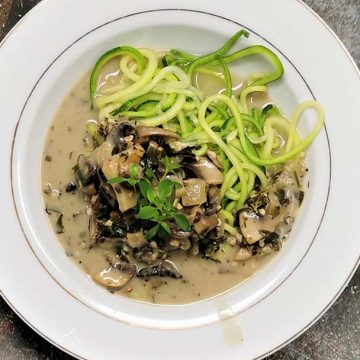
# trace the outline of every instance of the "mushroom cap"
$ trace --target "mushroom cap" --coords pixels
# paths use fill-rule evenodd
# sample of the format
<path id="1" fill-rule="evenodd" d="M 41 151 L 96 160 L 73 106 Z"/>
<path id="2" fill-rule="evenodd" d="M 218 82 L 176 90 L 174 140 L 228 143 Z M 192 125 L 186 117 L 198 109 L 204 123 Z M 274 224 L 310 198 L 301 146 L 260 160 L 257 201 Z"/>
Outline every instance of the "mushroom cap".
<path id="1" fill-rule="evenodd" d="M 124 264 L 116 264 L 116 265 L 108 267 L 93 276 L 93 279 L 100 284 L 114 290 L 122 287 L 128 283 L 134 275 L 136 271 L 135 265 Z"/>

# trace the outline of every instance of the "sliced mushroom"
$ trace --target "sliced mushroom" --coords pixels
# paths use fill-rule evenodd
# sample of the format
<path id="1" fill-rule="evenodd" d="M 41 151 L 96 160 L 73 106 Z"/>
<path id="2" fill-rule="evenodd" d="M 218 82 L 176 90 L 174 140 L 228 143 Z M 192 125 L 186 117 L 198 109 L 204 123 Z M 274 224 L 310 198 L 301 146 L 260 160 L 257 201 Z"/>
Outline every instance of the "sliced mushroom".
<path id="1" fill-rule="evenodd" d="M 112 156 L 103 163 L 102 170 L 107 180 L 117 177 L 120 175 L 120 169 L 121 165 L 125 163 L 125 157 L 121 158 L 120 154 L 117 154 Z"/>
<path id="2" fill-rule="evenodd" d="M 136 207 L 137 203 L 137 195 L 135 191 L 126 187 L 122 185 L 117 185 L 115 189 L 117 199 L 119 206 L 119 210 L 123 213 L 130 209 Z"/>
<path id="3" fill-rule="evenodd" d="M 90 184 L 95 174 L 96 176 L 96 167 L 97 165 L 95 160 L 91 156 L 87 157 L 85 155 L 81 154 L 78 158 L 77 160 L 77 164 L 74 169 L 74 172 L 76 180 L 80 188 L 82 189 Z"/>
<path id="4" fill-rule="evenodd" d="M 274 218 L 266 214 L 264 216 L 260 216 L 255 213 L 253 209 L 245 209 L 240 212 L 239 219 L 240 227 L 242 234 L 246 239 L 247 243 L 252 244 L 261 240 L 265 238 L 266 234 L 274 232 L 275 228 L 282 221 L 281 216 Z"/>
<path id="5" fill-rule="evenodd" d="M 126 164 L 139 164 L 141 159 L 145 152 L 144 148 L 138 143 L 136 143 L 132 146 L 130 146 L 126 151 L 122 152 L 125 153 L 127 157 L 126 160 Z"/>
<path id="6" fill-rule="evenodd" d="M 147 242 L 144 236 L 143 230 L 138 232 L 132 233 L 127 233 L 126 238 L 127 236 L 127 242 L 131 248 L 139 248 L 147 244 Z"/>
<path id="7" fill-rule="evenodd" d="M 118 264 L 114 266 L 109 266 L 109 267 L 101 271 L 93 276 L 94 280 L 100 284 L 110 289 L 114 290 L 119 289 L 128 283 L 134 275 L 136 271 L 135 265 L 123 264 Z"/>
<path id="8" fill-rule="evenodd" d="M 137 203 L 137 196 L 134 190 L 128 188 L 123 185 L 119 184 L 114 184 L 113 186 L 119 206 L 119 209 L 122 213 L 130 209 L 135 207 Z M 123 172 L 128 172 L 128 166 L 122 161 L 122 157 L 118 155 L 114 155 L 103 164 L 102 170 L 107 180 L 114 178 L 120 175 L 124 176 Z"/>
<path id="9" fill-rule="evenodd" d="M 58 234 L 62 234 L 64 232 L 64 228 L 62 220 L 63 220 L 63 213 L 60 213 L 57 220 L 55 225 L 56 233 Z"/>
<path id="10" fill-rule="evenodd" d="M 280 239 L 284 239 L 288 235 L 292 228 L 294 222 L 294 218 L 290 216 L 287 217 L 283 220 L 285 221 L 280 222 L 276 227 L 275 232 L 279 235 Z"/>
<path id="11" fill-rule="evenodd" d="M 96 194 L 97 192 L 95 185 L 92 183 L 87 186 L 82 188 L 83 193 L 89 196 L 92 196 Z"/>
<path id="12" fill-rule="evenodd" d="M 160 164 L 160 160 L 163 158 L 164 154 L 164 149 L 155 142 L 154 141 L 150 141 L 147 150 L 147 156 L 150 161 L 154 164 Z"/>
<path id="13" fill-rule="evenodd" d="M 174 238 L 170 240 L 169 243 L 170 246 L 175 248 L 179 248 L 182 250 L 186 251 L 190 249 L 191 245 L 191 243 L 189 239 L 187 239 L 189 238 L 179 239 Z"/>
<path id="14" fill-rule="evenodd" d="M 252 257 L 252 253 L 250 249 L 243 247 L 236 253 L 235 258 L 235 260 L 238 261 L 245 261 L 251 258 Z"/>
<path id="15" fill-rule="evenodd" d="M 220 160 L 219 159 L 217 155 L 214 151 L 208 150 L 206 154 L 207 154 L 207 155 L 214 164 L 220 169 L 224 168 L 223 167 Z"/>
<path id="16" fill-rule="evenodd" d="M 140 248 L 136 248 L 134 251 L 135 258 L 147 264 L 153 264 L 157 261 L 163 256 L 164 252 L 161 250 L 154 248 L 149 243 L 144 246 Z"/>
<path id="17" fill-rule="evenodd" d="M 212 215 L 217 213 L 221 208 L 221 203 L 220 188 L 217 186 L 210 186 L 208 191 L 208 195 L 207 206 L 205 211 L 206 215 Z"/>
<path id="18" fill-rule="evenodd" d="M 111 158 L 113 150 L 115 146 L 115 145 L 112 141 L 106 140 L 106 141 L 99 146 L 99 147 L 94 150 L 94 153 L 96 157 L 96 160 L 99 166 L 102 167 L 105 161 L 106 161 Z"/>
<path id="19" fill-rule="evenodd" d="M 172 238 L 180 240 L 183 240 L 189 238 L 191 236 L 191 232 L 186 232 L 181 230 L 177 230 L 172 232 Z"/>
<path id="20" fill-rule="evenodd" d="M 185 251 L 186 251 L 191 248 L 191 243 L 189 239 L 189 238 L 192 234 L 191 232 L 187 232 L 179 230 L 174 230 L 176 231 L 172 231 L 171 239 L 169 243 L 172 247 L 179 248 Z"/>
<path id="21" fill-rule="evenodd" d="M 207 184 L 212 185 L 219 185 L 223 183 L 223 176 L 219 169 L 214 165 L 215 164 L 205 157 L 201 157 L 196 161 L 192 163 L 191 163 L 189 167 L 193 170 L 198 177 L 206 181 Z"/>
<path id="22" fill-rule="evenodd" d="M 206 202 L 207 198 L 206 193 L 206 183 L 204 180 L 196 178 L 192 178 L 194 179 L 189 179 L 184 181 L 185 187 L 185 192 L 183 196 L 182 197 L 182 202 L 183 206 L 190 206 L 199 205 Z"/>
<path id="23" fill-rule="evenodd" d="M 123 149 L 124 149 L 129 141 L 132 141 L 136 139 L 136 131 L 134 127 L 132 125 L 125 121 L 123 121 L 110 128 L 108 128 L 109 132 L 107 137 L 106 140 L 107 141 L 114 144 L 114 146 L 118 148 L 120 153 Z"/>
<path id="24" fill-rule="evenodd" d="M 89 220 L 88 227 L 90 239 L 91 239 L 93 243 L 96 243 L 98 238 L 98 232 L 96 216 L 95 216 L 92 212 L 89 217 Z"/>
<path id="25" fill-rule="evenodd" d="M 168 260 L 165 260 L 159 263 L 159 264 L 144 268 L 140 269 L 137 273 L 136 276 L 146 278 L 153 276 L 166 277 L 170 277 L 175 279 L 179 279 L 182 277 L 174 263 Z"/>
<path id="26" fill-rule="evenodd" d="M 136 125 L 136 131 L 139 138 L 154 137 L 162 137 L 170 139 L 176 139 L 176 140 L 180 138 L 175 132 L 158 127 L 154 127 L 142 126 L 138 125 L 137 127 Z"/>
<path id="27" fill-rule="evenodd" d="M 116 195 L 114 190 L 112 186 L 107 182 L 105 177 L 103 174 L 101 169 L 98 169 L 97 174 L 100 181 L 100 187 L 104 192 L 104 194 L 107 194 L 110 200 L 111 199 L 116 199 Z"/>
<path id="28" fill-rule="evenodd" d="M 193 229 L 197 234 L 202 235 L 203 235 L 215 228 L 219 223 L 219 219 L 216 215 L 212 215 L 210 216 L 206 216 L 202 217 L 199 221 L 194 224 Z"/>

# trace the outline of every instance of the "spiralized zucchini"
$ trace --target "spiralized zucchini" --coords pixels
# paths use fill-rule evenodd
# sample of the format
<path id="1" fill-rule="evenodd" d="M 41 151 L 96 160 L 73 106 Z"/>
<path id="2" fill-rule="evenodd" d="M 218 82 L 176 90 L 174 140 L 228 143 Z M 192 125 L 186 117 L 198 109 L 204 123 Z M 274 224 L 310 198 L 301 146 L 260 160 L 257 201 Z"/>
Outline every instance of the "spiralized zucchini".
<path id="1" fill-rule="evenodd" d="M 243 36 L 250 36 L 246 31 L 240 30 L 219 50 L 203 56 L 195 56 L 180 50 L 173 49 L 160 58 L 154 51 L 147 49 L 136 49 L 127 45 L 110 50 L 99 58 L 91 75 L 90 86 L 90 95 L 94 105 L 99 111 L 99 122 L 119 122 L 125 117 L 136 123 L 148 126 L 160 126 L 177 132 L 181 137 L 182 144 L 192 148 L 195 155 L 203 156 L 210 150 L 215 153 L 221 163 L 224 180 L 221 188 L 222 206 L 221 215 L 225 223 L 225 230 L 232 233 L 234 220 L 232 212 L 241 208 L 253 190 L 257 179 L 264 188 L 267 184 L 267 167 L 281 164 L 299 158 L 316 137 L 324 123 L 324 112 L 320 104 L 314 100 L 305 101 L 296 108 L 289 120 L 281 113 L 276 105 L 269 105 L 262 109 L 249 107 L 248 97 L 254 93 L 268 93 L 267 85 L 283 76 L 284 69 L 279 57 L 269 49 L 261 45 L 254 45 L 228 54 L 233 45 Z M 235 62 L 241 67 L 241 59 L 254 55 L 264 57 L 274 68 L 271 72 L 250 77 L 237 95 L 233 95 L 232 78 L 227 64 Z M 206 73 L 224 80 L 224 92 L 205 98 L 201 90 L 194 85 L 194 78 L 197 73 Z M 99 76 L 104 65 L 114 58 L 119 58 L 119 69 L 126 83 L 104 88 L 98 86 Z M 314 127 L 303 140 L 298 135 L 297 126 L 304 112 L 309 109 L 315 110 L 317 117 Z"/>

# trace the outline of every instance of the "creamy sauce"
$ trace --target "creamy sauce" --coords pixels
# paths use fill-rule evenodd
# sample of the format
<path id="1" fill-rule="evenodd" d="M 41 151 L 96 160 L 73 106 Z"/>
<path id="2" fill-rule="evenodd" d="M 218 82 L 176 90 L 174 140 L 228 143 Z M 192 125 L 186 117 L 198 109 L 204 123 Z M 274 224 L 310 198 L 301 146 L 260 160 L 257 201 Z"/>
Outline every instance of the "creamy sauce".
<path id="1" fill-rule="evenodd" d="M 111 264 L 112 251 L 107 244 L 91 245 L 88 233 L 88 226 L 87 203 L 80 191 L 66 192 L 66 187 L 69 182 L 75 180 L 72 169 L 79 155 L 91 151 L 88 137 L 85 131 L 85 125 L 87 121 L 97 118 L 97 113 L 92 110 L 88 92 L 89 74 L 86 74 L 76 85 L 64 100 L 56 113 L 47 137 L 44 150 L 42 168 L 42 189 L 44 193 L 44 202 L 51 222 L 58 239 L 64 248 L 67 255 L 91 278 Z M 135 277 L 117 293 L 133 299 L 164 304 L 184 304 L 212 297 L 236 286 L 243 282 L 255 273 L 268 261 L 271 256 L 256 256 L 244 262 L 237 262 L 233 260 L 235 250 L 231 250 L 224 255 L 220 263 L 185 254 L 180 252 L 171 254 L 169 259 L 175 263 L 183 277 L 179 280 L 168 278 L 152 278 L 147 281 Z M 60 211 L 63 215 L 62 220 L 63 230 L 56 226 Z M 107 79 L 111 81 L 119 74 L 114 74 Z"/>

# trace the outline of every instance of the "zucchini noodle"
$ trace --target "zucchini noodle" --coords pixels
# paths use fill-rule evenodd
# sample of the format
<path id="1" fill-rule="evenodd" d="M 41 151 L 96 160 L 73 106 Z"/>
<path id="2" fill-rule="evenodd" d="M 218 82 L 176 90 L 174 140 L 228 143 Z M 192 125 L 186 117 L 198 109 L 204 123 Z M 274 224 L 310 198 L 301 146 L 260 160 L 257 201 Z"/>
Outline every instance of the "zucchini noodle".
<path id="1" fill-rule="evenodd" d="M 123 121 L 123 116 L 135 123 L 147 126 L 160 126 L 178 133 L 183 147 L 189 147 L 196 156 L 206 156 L 209 151 L 215 154 L 221 164 L 223 180 L 220 190 L 222 208 L 219 213 L 223 223 L 223 229 L 232 235 L 236 234 L 234 213 L 243 207 L 249 196 L 255 190 L 255 184 L 260 184 L 264 190 L 267 186 L 271 167 L 293 161 L 298 161 L 323 127 L 325 115 L 321 105 L 313 99 L 300 104 L 288 120 L 275 104 L 270 104 L 261 109 L 255 107 L 248 102 L 249 95 L 255 92 L 268 93 L 268 84 L 284 76 L 284 68 L 278 56 L 269 49 L 261 45 L 253 45 L 228 54 L 230 50 L 240 38 L 250 36 L 246 31 L 241 30 L 228 40 L 223 47 L 209 54 L 197 56 L 175 49 L 160 55 L 149 49 L 137 49 L 127 46 L 118 47 L 107 52 L 100 57 L 93 70 L 90 82 L 90 95 L 94 105 L 99 109 L 99 123 Z M 248 77 L 239 93 L 233 90 L 232 77 L 228 65 L 236 62 L 241 72 L 241 60 L 250 56 L 259 56 L 264 58 L 272 65 L 273 71 Z M 97 88 L 103 66 L 114 58 L 118 58 L 119 69 L 124 81 L 115 85 Z M 200 72 L 225 83 L 223 92 L 205 98 L 202 89 L 197 88 L 192 79 Z M 310 109 L 316 110 L 316 121 L 310 132 L 302 140 L 297 131 L 297 127 L 305 112 Z"/>

